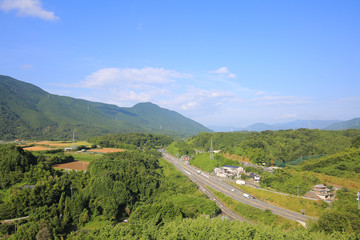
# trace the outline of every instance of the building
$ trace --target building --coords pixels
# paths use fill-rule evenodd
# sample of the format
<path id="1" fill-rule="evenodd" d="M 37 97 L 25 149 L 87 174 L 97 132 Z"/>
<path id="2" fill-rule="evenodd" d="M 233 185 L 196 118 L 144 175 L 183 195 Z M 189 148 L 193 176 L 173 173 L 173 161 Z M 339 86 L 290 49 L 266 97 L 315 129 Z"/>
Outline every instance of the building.
<path id="1" fill-rule="evenodd" d="M 77 147 L 74 146 L 70 147 L 64 148 L 64 151 L 71 151 L 77 149 L 75 148 Z"/>
<path id="2" fill-rule="evenodd" d="M 215 168 L 214 170 L 214 174 L 215 172 L 216 176 L 221 177 L 228 177 L 228 176 L 225 171 L 222 167 L 218 168 Z"/>
<path id="3" fill-rule="evenodd" d="M 190 157 L 186 155 L 182 155 L 184 156 L 181 156 L 181 160 L 187 162 L 191 161 L 190 160 Z"/>
<path id="4" fill-rule="evenodd" d="M 237 178 L 241 176 L 241 175 L 244 171 L 243 167 L 234 166 L 226 165 L 222 166 L 224 167 L 215 168 L 214 171 L 217 176 L 222 177 L 233 177 Z"/>
<path id="5" fill-rule="evenodd" d="M 323 184 L 319 184 L 314 186 L 312 192 L 316 194 L 320 199 L 324 200 L 330 198 L 334 194 L 332 194 L 330 189 L 328 188 Z"/>
<path id="6" fill-rule="evenodd" d="M 249 178 L 255 181 L 256 182 L 260 182 L 260 176 L 255 173 L 251 172 L 249 175 Z"/>

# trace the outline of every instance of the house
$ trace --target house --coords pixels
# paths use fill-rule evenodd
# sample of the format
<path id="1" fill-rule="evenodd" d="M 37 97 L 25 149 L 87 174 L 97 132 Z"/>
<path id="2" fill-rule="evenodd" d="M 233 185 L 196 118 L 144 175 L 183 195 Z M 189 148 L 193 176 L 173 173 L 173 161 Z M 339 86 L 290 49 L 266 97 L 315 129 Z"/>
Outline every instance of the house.
<path id="1" fill-rule="evenodd" d="M 218 168 L 215 168 L 214 170 L 214 174 L 215 172 L 216 176 L 221 177 L 228 177 L 227 173 L 225 171 L 222 167 Z"/>
<path id="2" fill-rule="evenodd" d="M 64 151 L 71 151 L 76 149 L 76 146 L 74 146 L 70 147 L 64 148 Z"/>
<path id="3" fill-rule="evenodd" d="M 260 176 L 255 173 L 251 172 L 249 175 L 249 178 L 255 181 L 256 182 L 260 182 Z"/>
<path id="4" fill-rule="evenodd" d="M 328 188 L 323 184 L 319 184 L 314 186 L 312 192 L 314 193 L 320 198 L 324 200 L 329 198 L 334 194 L 332 194 L 330 189 Z"/>
<path id="5" fill-rule="evenodd" d="M 181 156 L 181 160 L 186 162 L 190 161 L 190 157 L 186 155 L 182 155 L 184 156 Z"/>
<path id="6" fill-rule="evenodd" d="M 231 173 L 232 173 L 236 176 L 234 177 L 240 177 L 240 175 L 244 172 L 244 168 L 243 167 L 233 166 L 228 165 L 224 165 L 223 168 L 224 168 L 226 172 Z"/>

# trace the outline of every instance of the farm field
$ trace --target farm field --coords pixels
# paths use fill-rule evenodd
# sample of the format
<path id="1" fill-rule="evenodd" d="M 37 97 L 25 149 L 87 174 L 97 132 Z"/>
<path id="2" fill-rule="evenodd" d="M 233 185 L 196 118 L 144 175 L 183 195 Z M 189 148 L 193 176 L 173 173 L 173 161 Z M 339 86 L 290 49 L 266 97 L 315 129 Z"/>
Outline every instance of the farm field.
<path id="1" fill-rule="evenodd" d="M 31 151 L 41 151 L 52 150 L 52 148 L 41 146 L 30 146 L 32 147 L 28 147 L 24 148 L 24 150 Z"/>
<path id="2" fill-rule="evenodd" d="M 41 151 L 48 150 L 61 149 L 66 147 L 70 147 L 72 146 L 72 142 L 68 141 L 69 142 L 59 141 L 38 141 L 34 142 L 25 142 L 27 143 L 23 144 L 23 148 L 30 151 Z M 89 143 L 85 141 L 78 141 L 73 144 L 77 146 L 84 145 L 89 145 Z M 26 147 L 26 146 L 30 146 L 31 147 Z"/>
<path id="3" fill-rule="evenodd" d="M 50 141 L 38 141 L 40 142 L 29 143 L 31 144 L 40 145 L 44 145 L 54 147 L 63 147 L 68 146 L 72 144 L 72 142 L 66 142 Z"/>
<path id="4" fill-rule="evenodd" d="M 90 162 L 97 159 L 101 158 L 101 154 L 85 153 L 72 153 L 68 155 L 74 156 L 73 157 L 76 162 L 77 161 L 83 161 Z"/>
<path id="5" fill-rule="evenodd" d="M 87 152 L 91 152 L 104 153 L 113 153 L 118 152 L 122 152 L 126 151 L 124 149 L 110 148 L 103 148 L 99 149 L 93 149 L 87 150 Z"/>
<path id="6" fill-rule="evenodd" d="M 57 169 L 63 169 L 80 170 L 87 170 L 88 166 L 90 162 L 82 161 L 75 161 L 73 162 L 58 164 L 53 165 L 54 168 Z"/>

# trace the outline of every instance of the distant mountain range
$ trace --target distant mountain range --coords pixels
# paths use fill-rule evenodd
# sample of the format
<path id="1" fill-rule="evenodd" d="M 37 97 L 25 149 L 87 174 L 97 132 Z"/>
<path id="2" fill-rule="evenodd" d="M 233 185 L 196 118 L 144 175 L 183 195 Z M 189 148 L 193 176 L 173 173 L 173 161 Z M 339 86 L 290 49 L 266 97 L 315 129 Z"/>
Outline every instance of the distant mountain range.
<path id="1" fill-rule="evenodd" d="M 216 126 L 209 126 L 209 128 L 217 132 L 241 131 L 263 131 L 270 130 L 275 131 L 279 130 L 294 129 L 304 128 L 313 129 L 336 130 L 356 129 L 360 129 L 360 118 L 356 118 L 347 121 L 329 120 L 296 120 L 288 123 L 272 124 L 259 123 L 253 124 L 245 128 L 226 127 Z"/>
<path id="2" fill-rule="evenodd" d="M 140 103 L 130 108 L 79 99 L 51 94 L 34 85 L 17 80 L 7 76 L 0 75 L 0 140 L 6 140 L 18 138 L 33 139 L 49 139 L 60 140 L 71 139 L 73 131 L 78 139 L 85 139 L 86 137 L 112 133 L 141 132 L 157 133 L 180 137 L 195 135 L 200 132 L 210 132 L 211 130 L 196 122 L 179 114 L 179 113 L 165 109 L 151 103 Z"/>
<path id="3" fill-rule="evenodd" d="M 332 124 L 326 127 L 327 130 L 338 130 L 353 129 L 360 129 L 360 118 L 355 118 L 347 121 L 343 121 Z"/>

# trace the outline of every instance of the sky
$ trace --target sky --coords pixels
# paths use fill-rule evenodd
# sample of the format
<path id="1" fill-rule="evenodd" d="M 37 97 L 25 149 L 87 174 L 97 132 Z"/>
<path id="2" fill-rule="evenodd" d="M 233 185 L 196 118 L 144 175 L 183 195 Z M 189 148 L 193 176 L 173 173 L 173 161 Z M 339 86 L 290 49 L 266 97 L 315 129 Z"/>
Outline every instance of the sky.
<path id="1" fill-rule="evenodd" d="M 284 123 L 299 119 L 308 120 L 348 120 L 360 116 L 360 1 L 306 0 L 297 1 L 233 0 L 222 1 L 208 0 L 139 1 L 131 0 L 84 1 L 44 0 L 0 0 L 0 73 L 37 86 L 50 93 L 118 105 L 122 107 L 130 107 L 140 102 L 151 102 L 168 109 L 173 110 L 206 126 L 244 127 L 256 123 Z"/>

